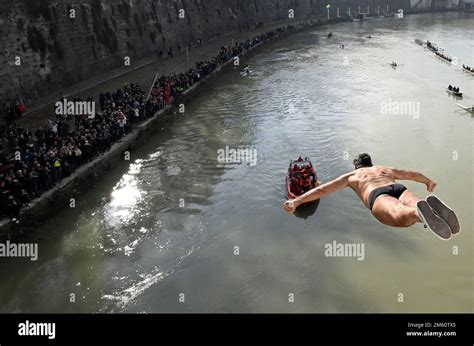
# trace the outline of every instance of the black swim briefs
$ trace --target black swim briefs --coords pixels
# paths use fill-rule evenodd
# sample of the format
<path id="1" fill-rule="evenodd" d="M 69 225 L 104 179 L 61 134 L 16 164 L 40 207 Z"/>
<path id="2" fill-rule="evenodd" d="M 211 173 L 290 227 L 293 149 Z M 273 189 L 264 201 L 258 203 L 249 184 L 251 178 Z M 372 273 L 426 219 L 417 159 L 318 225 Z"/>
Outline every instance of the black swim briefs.
<path id="1" fill-rule="evenodd" d="M 370 210 L 372 210 L 374 204 L 376 199 L 380 196 L 383 195 L 388 195 L 398 199 L 407 188 L 404 185 L 396 183 L 398 184 L 394 184 L 381 187 L 375 189 L 370 193 L 368 201 Z"/>

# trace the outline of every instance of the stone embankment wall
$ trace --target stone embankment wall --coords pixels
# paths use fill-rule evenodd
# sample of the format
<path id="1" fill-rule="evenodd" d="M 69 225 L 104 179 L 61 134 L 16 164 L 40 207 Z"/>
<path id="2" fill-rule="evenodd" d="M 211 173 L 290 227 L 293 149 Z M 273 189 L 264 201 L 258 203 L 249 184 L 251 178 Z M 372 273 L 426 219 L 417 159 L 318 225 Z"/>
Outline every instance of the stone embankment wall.
<path id="1" fill-rule="evenodd" d="M 330 4 L 330 16 L 335 18 L 338 7 L 341 15 L 345 14 L 348 8 L 365 12 L 368 5 L 371 12 L 378 9 L 394 11 L 400 7 L 406 11 L 413 7 L 417 9 L 452 8 L 459 0 L 79 0 L 0 0 L 0 32 L 2 45 L 0 77 L 0 107 L 7 101 L 15 101 L 19 95 L 30 109 L 39 103 L 45 96 L 54 94 L 92 78 L 104 75 L 119 68 L 123 69 L 128 57 L 131 69 L 144 59 L 165 58 L 170 48 L 175 53 L 190 44 L 195 45 L 199 39 L 205 44 L 217 37 L 247 30 L 256 26 L 289 21 L 290 9 L 294 14 L 294 21 L 327 17 L 326 5 Z"/>

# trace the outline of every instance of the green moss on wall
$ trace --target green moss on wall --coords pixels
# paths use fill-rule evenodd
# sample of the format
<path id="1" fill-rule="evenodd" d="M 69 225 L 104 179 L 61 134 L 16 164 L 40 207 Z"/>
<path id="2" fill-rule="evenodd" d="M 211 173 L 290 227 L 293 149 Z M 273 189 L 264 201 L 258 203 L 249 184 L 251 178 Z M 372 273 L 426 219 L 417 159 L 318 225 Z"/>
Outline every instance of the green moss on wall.
<path id="1" fill-rule="evenodd" d="M 27 31 L 27 39 L 30 46 L 34 51 L 39 51 L 44 54 L 46 52 L 47 48 L 47 41 L 41 31 L 33 25 L 29 25 Z"/>
<path id="2" fill-rule="evenodd" d="M 118 41 L 115 33 L 113 29 L 109 25 L 108 21 L 103 15 L 102 6 L 100 0 L 94 0 L 92 3 L 92 7 L 91 12 L 93 23 L 93 28 L 97 38 L 98 42 L 102 44 L 112 53 L 116 53 L 118 50 Z"/>
<path id="3" fill-rule="evenodd" d="M 37 18 L 43 17 L 43 18 L 48 21 L 52 19 L 51 18 L 49 7 L 48 0 L 25 0 L 26 5 L 28 13 L 31 17 L 36 19 Z"/>

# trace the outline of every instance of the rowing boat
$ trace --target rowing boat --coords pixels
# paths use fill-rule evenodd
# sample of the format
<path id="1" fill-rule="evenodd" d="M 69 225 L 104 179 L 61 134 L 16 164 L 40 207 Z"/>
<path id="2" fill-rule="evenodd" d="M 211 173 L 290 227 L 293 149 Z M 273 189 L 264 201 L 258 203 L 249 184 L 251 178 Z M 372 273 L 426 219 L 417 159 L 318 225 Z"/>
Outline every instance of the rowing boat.
<path id="1" fill-rule="evenodd" d="M 421 46 L 424 46 L 425 44 L 425 42 L 417 38 L 415 39 L 415 43 L 416 43 Z"/>
<path id="2" fill-rule="evenodd" d="M 474 106 L 468 107 L 458 103 L 455 104 L 457 105 L 463 109 L 469 112 L 474 114 Z"/>
<path id="3" fill-rule="evenodd" d="M 446 91 L 450 94 L 454 96 L 461 97 L 462 97 L 463 93 L 464 92 L 460 91 L 456 92 L 452 90 L 446 89 Z"/>
<path id="4" fill-rule="evenodd" d="M 317 179 L 317 174 L 310 160 L 305 157 L 305 160 L 301 159 L 290 161 L 286 178 L 287 195 L 287 199 L 292 200 L 296 198 L 301 195 L 308 190 L 317 187 L 320 183 Z M 308 186 L 304 186 L 302 185 L 305 180 L 308 184 Z M 307 174 L 307 180 L 302 178 Z M 304 203 L 307 204 L 313 203 L 316 201 Z M 296 166 L 298 170 L 294 170 L 294 166 Z"/>
<path id="5" fill-rule="evenodd" d="M 464 71 L 469 73 L 474 74 L 474 70 L 468 70 L 467 68 L 463 67 L 463 69 Z"/>
<path id="6" fill-rule="evenodd" d="M 433 52 L 435 52 L 439 51 L 439 48 L 434 44 L 428 40 L 426 42 L 426 47 Z"/>
<path id="7" fill-rule="evenodd" d="M 443 57 L 435 53 L 435 57 L 436 56 L 442 60 L 450 64 L 454 64 L 453 60 L 451 58 L 451 61 L 450 61 Z"/>
<path id="8" fill-rule="evenodd" d="M 240 74 L 242 77 L 246 77 L 253 73 L 253 71 L 251 70 L 243 70 L 245 71 L 241 71 Z"/>

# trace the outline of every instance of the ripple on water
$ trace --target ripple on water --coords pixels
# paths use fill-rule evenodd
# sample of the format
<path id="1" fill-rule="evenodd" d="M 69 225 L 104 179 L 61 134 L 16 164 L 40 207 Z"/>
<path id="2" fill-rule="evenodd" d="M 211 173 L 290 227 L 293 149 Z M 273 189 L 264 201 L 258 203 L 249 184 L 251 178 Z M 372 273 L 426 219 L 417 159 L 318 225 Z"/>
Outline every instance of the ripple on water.
<path id="1" fill-rule="evenodd" d="M 107 312 L 138 311 L 159 312 L 177 309 L 166 302 L 166 288 L 172 292 L 190 281 L 197 298 L 189 307 L 192 311 L 343 311 L 398 311 L 392 293 L 402 282 L 410 297 L 403 306 L 411 311 L 466 311 L 472 292 L 469 227 L 455 239 L 469 248 L 452 257 L 450 243 L 441 243 L 419 228 L 411 228 L 407 231 L 381 226 L 350 190 L 341 191 L 323 200 L 313 216 L 304 219 L 287 215 L 280 208 L 285 198 L 284 177 L 290 160 L 300 155 L 310 156 L 321 180 L 327 181 L 351 169 L 351 157 L 360 152 L 370 152 L 378 163 L 420 170 L 438 180 L 441 194 L 459 213 L 464 225 L 472 225 L 472 197 L 467 193 L 472 185 L 472 160 L 466 159 L 472 151 L 472 118 L 454 113 L 459 107 L 442 96 L 446 79 L 463 86 L 470 79 L 456 67 L 444 64 L 412 43 L 414 33 L 422 39 L 431 38 L 464 61 L 470 60 L 470 51 L 465 49 L 464 37 L 472 36 L 472 27 L 457 14 L 412 15 L 401 21 L 392 20 L 352 24 L 348 23 L 294 35 L 291 39 L 270 45 L 247 59 L 256 73 L 249 78 L 237 78 L 231 70 L 215 80 L 186 107 L 186 115 L 163 123 L 161 130 L 133 152 L 139 157 L 126 171 L 116 166 L 99 182 L 97 190 L 88 192 L 85 203 L 75 210 L 77 218 L 71 218 L 72 213 L 60 212 L 61 226 L 71 231 L 45 249 L 44 266 L 25 271 L 6 269 L 9 280 L 1 285 L 0 295 L 10 302 L 1 311 L 36 309 L 61 312 L 72 309 Z M 362 263 L 326 258 L 322 250 L 325 243 L 333 241 L 365 242 L 368 259 Z M 217 149 L 246 146 L 258 149 L 258 166 L 243 164 L 217 165 Z M 423 113 L 419 119 L 391 115 L 380 118 L 380 103 L 389 99 L 420 101 Z M 71 307 L 58 287 L 75 287 L 77 281 L 95 293 Z M 290 288 L 302 293 L 291 309 L 281 298 Z M 386 64 L 393 59 L 403 61 L 404 67 L 395 71 Z M 443 281 L 437 276 L 422 276 L 434 268 L 443 273 Z M 414 184 L 409 187 L 425 197 L 424 188 Z M 238 258 L 231 253 L 237 244 L 243 254 Z M 460 152 L 460 159 L 453 164 L 452 149 Z M 444 30 L 440 18 L 453 17 Z M 447 32 L 455 23 L 462 23 L 466 27 Z M 325 39 L 328 30 L 337 31 L 332 40 Z M 47 230 L 55 226 L 53 221 L 41 227 Z M 372 41 L 363 37 L 368 33 L 377 36 Z M 456 292 L 447 302 L 445 292 Z M 467 94 L 463 102 L 473 101 Z M 345 41 L 347 49 L 338 48 Z"/>

